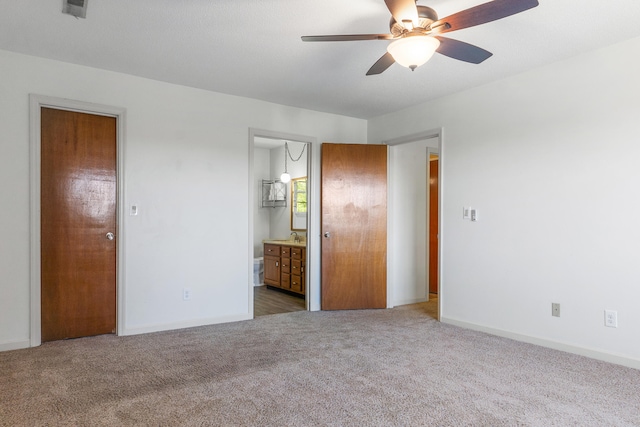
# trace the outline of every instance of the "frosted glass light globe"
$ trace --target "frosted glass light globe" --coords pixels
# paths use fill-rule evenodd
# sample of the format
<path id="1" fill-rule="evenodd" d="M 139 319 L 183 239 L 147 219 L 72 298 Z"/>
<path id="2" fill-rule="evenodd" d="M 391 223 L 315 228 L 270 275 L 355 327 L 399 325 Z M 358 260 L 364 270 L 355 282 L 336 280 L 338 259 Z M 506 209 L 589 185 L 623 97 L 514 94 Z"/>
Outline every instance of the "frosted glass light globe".
<path id="1" fill-rule="evenodd" d="M 288 183 L 291 179 L 291 177 L 289 173 L 285 172 L 280 176 L 280 181 L 283 183 Z"/>
<path id="2" fill-rule="evenodd" d="M 440 44 L 439 40 L 433 37 L 424 35 L 407 36 L 390 43 L 387 49 L 397 63 L 412 70 L 425 63 L 431 58 Z"/>

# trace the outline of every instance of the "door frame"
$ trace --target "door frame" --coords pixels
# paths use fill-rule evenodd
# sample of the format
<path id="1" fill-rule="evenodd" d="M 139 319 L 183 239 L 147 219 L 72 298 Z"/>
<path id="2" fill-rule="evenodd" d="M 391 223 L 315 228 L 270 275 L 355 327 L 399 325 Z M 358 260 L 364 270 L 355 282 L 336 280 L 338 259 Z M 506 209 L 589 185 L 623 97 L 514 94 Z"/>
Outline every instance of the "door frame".
<path id="1" fill-rule="evenodd" d="M 386 145 L 393 146 L 434 138 L 438 138 L 438 146 L 437 150 L 432 150 L 438 153 L 439 159 L 438 188 L 438 213 L 439 217 L 438 230 L 439 239 L 438 242 L 438 251 L 439 255 L 438 264 L 438 322 L 442 318 L 443 296 L 442 292 L 443 286 L 443 244 L 444 240 L 443 229 L 443 192 L 444 186 L 442 161 L 444 157 L 443 128 L 439 128 L 402 136 L 381 142 Z M 393 307 L 393 297 L 390 277 L 388 277 L 388 306 Z M 388 222 L 388 228 L 390 231 L 388 235 L 388 248 L 392 247 L 391 237 L 393 225 L 392 222 L 393 218 L 389 215 Z M 428 250 L 428 229 L 425 237 L 427 241 L 426 261 L 428 266 L 429 251 Z M 389 264 L 393 263 L 392 251 L 388 251 L 387 259 Z M 429 294 L 429 286 L 428 279 L 425 284 L 427 299 Z M 429 148 L 427 148 L 427 157 L 425 160 L 427 163 L 427 173 L 429 168 L 428 159 Z M 427 218 L 424 220 L 429 221 L 427 208 Z M 392 268 L 388 268 L 389 275 Z M 425 193 L 425 198 L 429 195 Z M 389 185 L 389 189 L 393 188 Z M 388 197 L 392 197 L 389 193 Z"/>
<path id="2" fill-rule="evenodd" d="M 124 134 L 126 109 L 122 108 L 67 99 L 34 94 L 29 94 L 30 113 L 29 117 L 30 135 L 29 139 L 30 161 L 30 216 L 29 220 L 30 226 L 30 347 L 41 345 L 41 199 L 41 107 L 112 117 L 116 117 L 116 143 L 117 157 L 116 178 L 117 182 L 116 193 L 116 224 L 117 247 L 116 270 L 116 334 L 122 335 L 124 330 L 125 287 L 124 268 L 125 256 L 124 252 L 125 244 L 124 222 Z"/>
<path id="3" fill-rule="evenodd" d="M 311 209 L 308 209 L 307 228 L 306 268 L 305 275 L 306 288 L 305 293 L 305 307 L 307 311 L 315 311 L 320 309 L 320 290 L 319 275 L 319 262 L 315 262 L 319 255 L 319 237 L 314 232 L 319 220 L 319 205 L 316 190 L 313 185 L 316 180 L 314 162 L 315 157 L 313 153 L 320 148 L 316 138 L 308 136 L 254 128 L 249 128 L 248 149 L 248 194 L 249 200 L 248 205 L 249 209 L 248 226 L 248 249 L 247 254 L 249 278 L 248 313 L 254 319 L 254 302 L 253 269 L 254 250 L 253 246 L 255 197 L 254 154 L 255 138 L 263 138 L 293 141 L 307 144 L 307 202 Z"/>

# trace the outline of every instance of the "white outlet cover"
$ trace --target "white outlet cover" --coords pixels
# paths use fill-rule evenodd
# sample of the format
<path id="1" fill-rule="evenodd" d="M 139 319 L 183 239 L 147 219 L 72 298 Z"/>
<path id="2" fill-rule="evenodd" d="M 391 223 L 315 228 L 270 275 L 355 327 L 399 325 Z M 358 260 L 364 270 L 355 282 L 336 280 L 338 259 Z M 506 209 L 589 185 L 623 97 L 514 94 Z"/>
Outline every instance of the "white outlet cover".
<path id="1" fill-rule="evenodd" d="M 605 310 L 605 326 L 609 327 L 616 328 L 618 327 L 617 312 L 618 311 L 610 310 Z"/>

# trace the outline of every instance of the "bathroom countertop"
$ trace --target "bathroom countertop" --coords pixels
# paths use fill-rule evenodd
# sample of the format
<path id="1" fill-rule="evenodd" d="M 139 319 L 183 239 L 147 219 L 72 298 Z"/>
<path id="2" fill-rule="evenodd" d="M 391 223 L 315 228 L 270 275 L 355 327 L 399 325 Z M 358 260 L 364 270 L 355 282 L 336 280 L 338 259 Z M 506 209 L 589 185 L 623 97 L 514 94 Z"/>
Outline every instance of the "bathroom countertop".
<path id="1" fill-rule="evenodd" d="M 292 239 L 266 239 L 262 241 L 263 243 L 281 245 L 299 247 L 306 247 L 306 241 L 304 240 L 300 242 L 296 242 Z"/>

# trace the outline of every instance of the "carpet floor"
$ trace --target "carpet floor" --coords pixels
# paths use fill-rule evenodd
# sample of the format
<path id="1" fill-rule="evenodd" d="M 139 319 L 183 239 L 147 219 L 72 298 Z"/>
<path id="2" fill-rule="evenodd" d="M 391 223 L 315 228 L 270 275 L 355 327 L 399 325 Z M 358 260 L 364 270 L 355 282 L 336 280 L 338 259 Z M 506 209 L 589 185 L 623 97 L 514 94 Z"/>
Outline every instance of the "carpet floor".
<path id="1" fill-rule="evenodd" d="M 436 322 L 428 313 L 432 308 L 426 303 L 385 310 L 326 312 L 298 312 L 260 317 L 255 320 L 126 337 L 111 335 L 47 343 L 39 347 L 0 353 L 0 426 L 132 426 L 517 426 L 640 426 L 640 371 Z"/>

